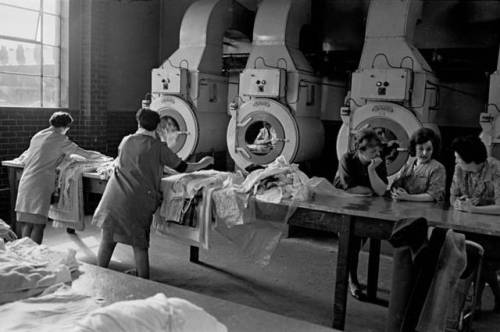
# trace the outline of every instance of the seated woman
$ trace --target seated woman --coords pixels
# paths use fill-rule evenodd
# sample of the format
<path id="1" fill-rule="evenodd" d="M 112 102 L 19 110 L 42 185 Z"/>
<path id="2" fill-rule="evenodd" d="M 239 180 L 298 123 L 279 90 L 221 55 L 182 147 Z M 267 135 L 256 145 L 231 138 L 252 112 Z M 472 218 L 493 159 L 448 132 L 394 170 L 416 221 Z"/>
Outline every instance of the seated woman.
<path id="1" fill-rule="evenodd" d="M 397 200 L 426 202 L 429 201 L 440 201 L 444 199 L 446 179 L 446 172 L 444 167 L 441 163 L 434 159 L 440 147 L 440 141 L 438 136 L 432 129 L 426 128 L 421 128 L 413 134 L 410 140 L 410 155 L 412 156 L 396 175 L 392 187 L 391 194 L 393 199 Z"/>
<path id="2" fill-rule="evenodd" d="M 452 144 L 452 148 L 455 153 L 456 165 L 450 191 L 450 203 L 456 209 L 464 212 L 485 214 L 500 215 L 500 161 L 493 158 L 488 158 L 486 148 L 482 142 L 478 137 L 471 136 L 456 138 Z M 497 279 L 496 270 L 500 269 L 500 248 L 497 242 L 493 238 L 476 234 L 467 234 L 467 238 L 481 244 L 485 250 L 482 274 L 483 281 L 480 285 L 482 291 L 484 283 L 488 283 L 490 286 L 495 298 L 495 311 L 500 311 L 500 288 Z"/>
<path id="3" fill-rule="evenodd" d="M 334 186 L 345 191 L 354 194 L 361 194 L 368 195 L 375 194 L 381 196 L 386 192 L 387 186 L 387 175 L 386 164 L 380 155 L 381 149 L 381 142 L 379 136 L 373 131 L 369 129 L 364 129 L 359 131 L 355 138 L 355 150 L 348 152 L 342 156 L 334 182 Z"/>
<path id="4" fill-rule="evenodd" d="M 335 175 L 334 186 L 347 192 L 354 194 L 371 195 L 375 194 L 381 196 L 385 194 L 387 187 L 387 173 L 385 161 L 380 157 L 381 147 L 381 141 L 379 137 L 373 130 L 367 129 L 363 129 L 356 134 L 355 141 L 355 150 L 348 152 L 341 158 L 336 176 Z M 362 238 L 353 238 L 353 259 L 350 263 L 349 278 L 350 291 L 353 297 L 364 300 L 365 296 L 362 292 L 357 276 L 358 255 L 361 248 Z"/>

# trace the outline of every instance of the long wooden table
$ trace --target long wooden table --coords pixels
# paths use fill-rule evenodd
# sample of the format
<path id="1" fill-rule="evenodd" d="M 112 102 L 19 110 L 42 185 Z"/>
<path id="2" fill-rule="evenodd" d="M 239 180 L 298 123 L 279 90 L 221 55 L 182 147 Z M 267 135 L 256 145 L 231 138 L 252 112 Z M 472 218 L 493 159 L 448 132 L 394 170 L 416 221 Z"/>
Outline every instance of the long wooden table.
<path id="1" fill-rule="evenodd" d="M 367 291 L 368 299 L 374 303 L 378 303 L 377 294 L 380 248 L 380 241 L 389 238 L 394 224 L 399 219 L 413 217 L 425 217 L 431 226 L 452 228 L 458 231 L 500 237 L 500 218 L 496 216 L 473 214 L 456 211 L 441 204 L 433 203 L 403 202 L 395 202 L 387 198 L 357 197 L 341 197 L 316 195 L 312 200 L 305 202 L 298 202 L 284 201 L 279 205 L 299 208 L 290 219 L 289 224 L 306 228 L 338 233 L 339 237 L 336 272 L 336 281 L 334 297 L 333 320 L 333 327 L 340 330 L 344 330 L 347 304 L 349 263 L 353 252 L 351 245 L 352 241 L 355 236 L 370 238 L 370 254 L 369 258 Z M 15 206 L 15 201 L 17 194 L 17 185 L 22 169 L 21 165 L 3 161 L 1 165 L 9 167 L 9 176 L 11 195 L 11 206 Z M 84 177 L 84 191 L 91 193 L 102 193 L 107 182 L 94 173 L 86 173 Z M 198 248 L 191 246 L 190 251 L 190 261 L 198 262 Z M 260 208 L 264 208 L 271 203 L 259 203 Z M 13 210 L 11 214 L 15 219 L 15 214 Z"/>
<path id="2" fill-rule="evenodd" d="M 354 236 L 370 238 L 370 253 L 369 260 L 367 294 L 369 299 L 376 302 L 378 278 L 380 249 L 380 240 L 389 239 L 395 222 L 404 218 L 414 218 L 423 217 L 427 219 L 430 226 L 449 228 L 459 231 L 496 237 L 500 237 L 500 216 L 472 214 L 454 210 L 443 204 L 433 203 L 403 202 L 396 202 L 386 198 L 360 197 L 348 197 L 322 196 L 318 195 L 308 202 L 283 202 L 282 204 L 294 206 L 299 208 L 289 222 L 290 224 L 312 229 L 339 233 L 339 241 L 337 257 L 336 280 L 334 300 L 334 317 L 333 328 L 343 329 L 345 324 L 348 287 L 348 276 L 349 266 L 353 252 L 351 245 Z"/>
<path id="3" fill-rule="evenodd" d="M 181 289 L 164 284 L 131 276 L 111 270 L 87 264 L 82 264 L 79 269 L 81 274 L 72 282 L 72 289 L 81 293 L 103 299 L 105 304 L 109 304 L 120 301 L 146 298 L 162 292 L 168 297 L 177 297 L 185 299 L 201 307 L 216 318 L 227 327 L 229 331 L 247 332 L 260 331 L 293 332 L 302 332 L 306 331 L 317 332 L 338 331 L 330 328 L 275 314 L 227 301 Z"/>

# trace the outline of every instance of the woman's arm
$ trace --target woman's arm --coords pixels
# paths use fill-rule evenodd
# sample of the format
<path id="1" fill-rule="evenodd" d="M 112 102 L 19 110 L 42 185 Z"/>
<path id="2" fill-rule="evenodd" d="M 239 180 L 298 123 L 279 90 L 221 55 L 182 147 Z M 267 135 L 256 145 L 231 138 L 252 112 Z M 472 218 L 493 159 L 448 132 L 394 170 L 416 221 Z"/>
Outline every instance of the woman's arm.
<path id="1" fill-rule="evenodd" d="M 402 188 L 396 188 L 392 191 L 391 195 L 393 199 L 404 201 L 428 202 L 436 201 L 435 200 L 435 198 L 431 195 L 427 193 L 415 194 L 409 194 Z"/>
<path id="2" fill-rule="evenodd" d="M 206 156 L 199 161 L 195 163 L 186 163 L 187 165 L 185 172 L 192 172 L 200 170 L 206 168 L 214 163 L 214 158 L 210 156 Z"/>
<path id="3" fill-rule="evenodd" d="M 471 206 L 469 212 L 474 213 L 485 214 L 496 215 L 500 215 L 500 205 L 489 205 L 485 206 Z"/>
<path id="4" fill-rule="evenodd" d="M 380 158 L 374 158 L 370 163 L 368 167 L 368 173 L 371 186 L 374 192 L 379 196 L 383 196 L 385 193 L 387 189 L 387 184 L 381 179 L 376 170 L 376 168 L 384 161 Z"/>

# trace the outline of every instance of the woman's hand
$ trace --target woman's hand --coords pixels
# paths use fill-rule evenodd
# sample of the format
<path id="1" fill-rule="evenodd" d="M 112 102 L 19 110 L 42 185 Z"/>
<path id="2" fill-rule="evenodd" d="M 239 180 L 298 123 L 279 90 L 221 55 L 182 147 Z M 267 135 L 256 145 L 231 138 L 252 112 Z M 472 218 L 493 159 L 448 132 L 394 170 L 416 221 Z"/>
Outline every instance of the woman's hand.
<path id="1" fill-rule="evenodd" d="M 398 187 L 399 188 L 393 188 L 393 190 L 391 192 L 392 199 L 402 201 L 409 200 L 410 196 L 406 190 L 402 188 Z"/>
<path id="2" fill-rule="evenodd" d="M 372 159 L 369 165 L 368 166 L 368 170 L 374 170 L 383 162 L 382 158 L 378 157 L 377 157 L 373 159 Z"/>
<path id="3" fill-rule="evenodd" d="M 455 200 L 454 204 L 454 208 L 457 210 L 465 212 L 471 212 L 473 205 L 471 201 L 468 197 L 464 196 L 461 197 Z"/>

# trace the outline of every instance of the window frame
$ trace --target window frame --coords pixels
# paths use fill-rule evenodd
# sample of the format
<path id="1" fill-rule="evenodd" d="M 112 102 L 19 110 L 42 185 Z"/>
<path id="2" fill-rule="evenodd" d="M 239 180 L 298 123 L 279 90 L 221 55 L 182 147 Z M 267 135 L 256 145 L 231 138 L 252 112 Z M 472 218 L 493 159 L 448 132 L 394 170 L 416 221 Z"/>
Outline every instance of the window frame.
<path id="1" fill-rule="evenodd" d="M 30 110 L 37 109 L 68 109 L 70 106 L 68 95 L 69 85 L 69 44 L 70 40 L 69 35 L 69 17 L 71 2 L 75 2 L 70 0 L 59 0 L 59 13 L 53 13 L 44 11 L 44 0 L 40 0 L 40 8 L 36 9 L 8 3 L 4 3 L 0 0 L 0 7 L 9 7 L 31 12 L 38 13 L 39 17 L 37 23 L 37 33 L 33 39 L 4 35 L 0 34 L 0 38 L 5 40 L 26 43 L 39 46 L 41 50 L 40 59 L 40 74 L 34 74 L 10 72 L 0 70 L 0 74 L 12 75 L 20 77 L 35 77 L 40 79 L 40 101 L 39 106 L 32 106 L 0 105 L 0 109 L 26 109 Z M 50 43 L 44 43 L 44 16 L 58 17 L 59 21 L 59 45 L 55 45 Z M 44 106 L 44 78 L 58 79 L 59 83 L 59 97 L 57 106 Z M 59 65 L 58 75 L 48 75 L 44 74 L 44 47 L 58 48 L 59 52 L 58 67 Z M 39 33 L 41 40 L 36 40 Z M 38 27 L 40 30 L 38 34 Z"/>

